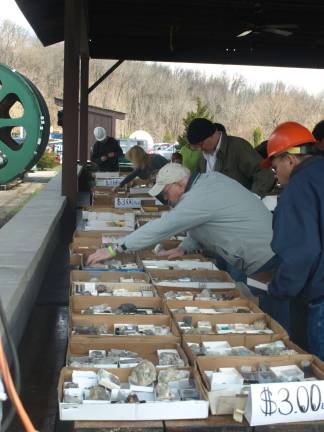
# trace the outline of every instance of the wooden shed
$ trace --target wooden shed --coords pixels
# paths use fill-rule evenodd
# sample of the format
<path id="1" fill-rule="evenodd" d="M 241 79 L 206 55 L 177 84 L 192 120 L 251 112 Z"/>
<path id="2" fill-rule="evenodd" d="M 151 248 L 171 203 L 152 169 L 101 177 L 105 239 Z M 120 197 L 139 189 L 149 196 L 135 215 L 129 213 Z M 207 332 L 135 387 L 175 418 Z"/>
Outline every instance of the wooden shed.
<path id="1" fill-rule="evenodd" d="M 93 133 L 95 127 L 98 126 L 104 127 L 108 136 L 116 137 L 116 120 L 124 120 L 126 115 L 125 113 L 108 109 L 101 108 L 94 106 L 89 105 L 88 108 L 88 157 L 91 148 L 95 141 Z M 56 106 L 63 107 L 63 99 L 58 98 L 54 98 Z"/>

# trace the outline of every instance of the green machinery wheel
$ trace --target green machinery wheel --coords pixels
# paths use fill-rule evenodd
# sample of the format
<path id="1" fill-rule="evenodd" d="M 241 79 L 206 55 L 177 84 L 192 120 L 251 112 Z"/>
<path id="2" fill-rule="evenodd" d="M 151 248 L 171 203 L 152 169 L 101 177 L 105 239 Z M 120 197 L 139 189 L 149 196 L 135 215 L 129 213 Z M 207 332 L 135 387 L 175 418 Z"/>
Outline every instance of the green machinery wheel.
<path id="1" fill-rule="evenodd" d="M 50 123 L 49 113 L 45 102 L 40 92 L 32 82 L 21 74 L 14 70 L 4 65 L 0 64 L 0 184 L 5 184 L 17 177 L 22 175 L 36 164 L 42 155 L 48 142 Z M 19 127 L 23 127 L 25 135 L 22 140 L 17 140 L 12 134 L 13 129 Z M 18 102 L 20 105 L 20 112 L 19 116 L 13 117 L 10 110 Z"/>

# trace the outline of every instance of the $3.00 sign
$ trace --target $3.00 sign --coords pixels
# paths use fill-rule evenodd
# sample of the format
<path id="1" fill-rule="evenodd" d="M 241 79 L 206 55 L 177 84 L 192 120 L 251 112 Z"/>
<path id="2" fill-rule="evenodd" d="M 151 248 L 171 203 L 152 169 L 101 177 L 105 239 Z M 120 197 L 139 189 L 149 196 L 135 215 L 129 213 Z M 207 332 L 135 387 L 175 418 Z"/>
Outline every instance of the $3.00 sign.
<path id="1" fill-rule="evenodd" d="M 245 413 L 247 419 L 251 426 L 281 423 L 311 421 L 324 420 L 324 381 L 305 381 L 301 382 L 289 382 L 277 383 L 255 384 L 251 385 Z"/>

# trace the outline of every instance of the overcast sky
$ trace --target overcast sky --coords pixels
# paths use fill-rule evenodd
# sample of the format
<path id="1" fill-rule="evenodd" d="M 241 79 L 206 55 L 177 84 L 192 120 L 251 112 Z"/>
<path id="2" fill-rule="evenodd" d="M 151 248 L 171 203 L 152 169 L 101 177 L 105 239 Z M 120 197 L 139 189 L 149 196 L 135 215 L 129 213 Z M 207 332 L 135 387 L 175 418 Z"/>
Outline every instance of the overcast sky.
<path id="1" fill-rule="evenodd" d="M 237 75 L 242 75 L 247 81 L 249 86 L 258 87 L 263 82 L 283 81 L 287 85 L 305 89 L 310 93 L 316 94 L 324 91 L 324 71 L 313 69 L 263 67 L 247 66 L 221 65 L 209 65 L 182 63 L 165 63 L 173 67 L 180 67 L 198 70 L 208 75 L 219 75 L 225 72 L 230 77 Z M 18 7 L 14 0 L 1 0 L 1 19 L 9 19 L 14 22 L 31 30 L 31 28 Z"/>

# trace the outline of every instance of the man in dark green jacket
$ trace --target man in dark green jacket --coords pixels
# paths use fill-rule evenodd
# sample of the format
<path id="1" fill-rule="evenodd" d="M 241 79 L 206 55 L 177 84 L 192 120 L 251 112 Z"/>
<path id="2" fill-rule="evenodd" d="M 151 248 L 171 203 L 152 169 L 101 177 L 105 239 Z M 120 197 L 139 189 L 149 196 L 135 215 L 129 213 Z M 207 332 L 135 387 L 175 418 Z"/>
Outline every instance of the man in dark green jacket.
<path id="1" fill-rule="evenodd" d="M 275 177 L 270 169 L 264 169 L 260 168 L 261 157 L 245 139 L 233 136 L 228 136 L 225 131 L 220 131 L 215 124 L 204 118 L 195 118 L 188 127 L 187 138 L 192 147 L 202 150 L 202 154 L 198 164 L 198 171 L 202 173 L 216 171 L 220 172 L 236 180 L 252 192 L 262 197 L 272 190 L 275 184 Z"/>

